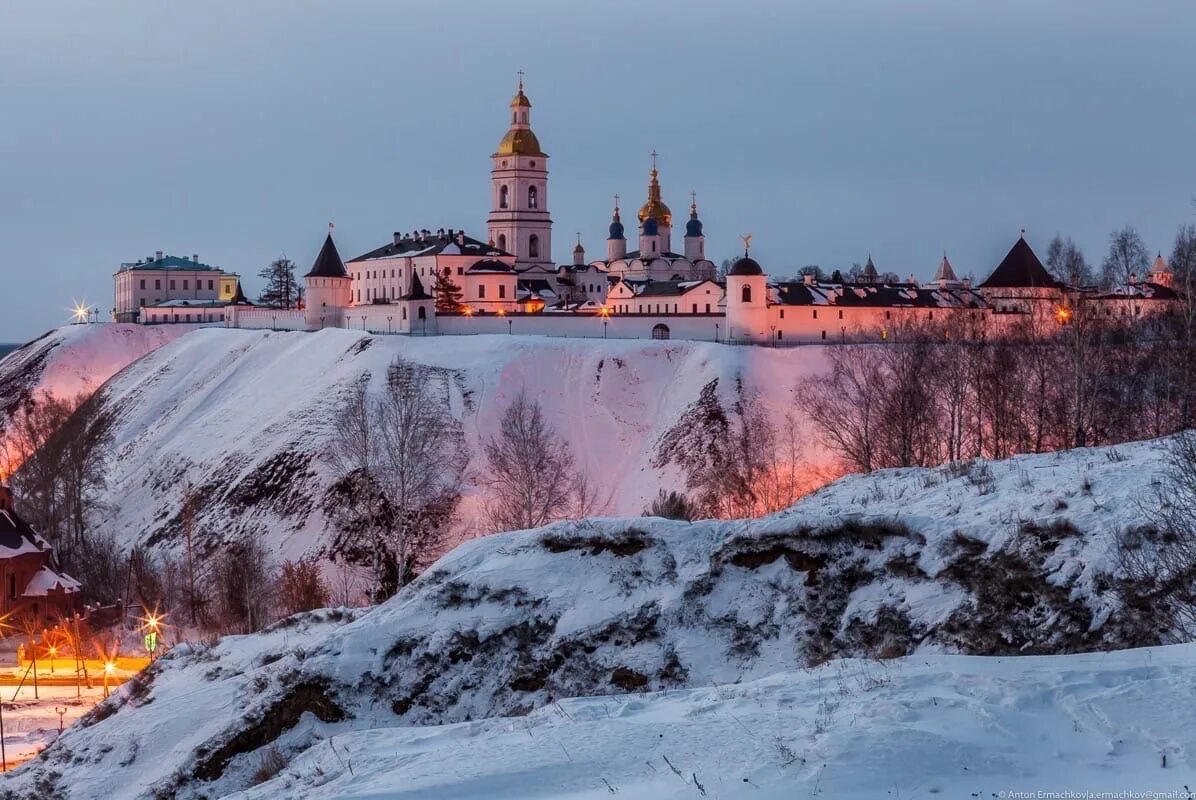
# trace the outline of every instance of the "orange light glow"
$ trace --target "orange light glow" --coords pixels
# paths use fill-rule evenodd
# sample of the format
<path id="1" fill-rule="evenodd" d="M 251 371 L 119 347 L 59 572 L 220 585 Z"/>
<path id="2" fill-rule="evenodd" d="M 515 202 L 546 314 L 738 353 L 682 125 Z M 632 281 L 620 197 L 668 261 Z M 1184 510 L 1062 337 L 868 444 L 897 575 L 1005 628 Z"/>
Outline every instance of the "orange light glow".
<path id="1" fill-rule="evenodd" d="M 1055 317 L 1057 322 L 1061 325 L 1065 325 L 1069 323 L 1074 315 L 1071 309 L 1065 306 L 1058 306 L 1055 310 Z"/>
<path id="2" fill-rule="evenodd" d="M 473 311 L 471 307 L 465 306 L 463 310 L 463 314 L 468 317 L 473 316 Z"/>
<path id="3" fill-rule="evenodd" d="M 501 308 L 497 311 L 497 315 L 501 317 L 506 316 L 506 310 Z"/>
<path id="4" fill-rule="evenodd" d="M 109 661 L 104 664 L 104 670 L 106 674 L 110 674 L 114 672 L 115 668 L 115 663 Z"/>

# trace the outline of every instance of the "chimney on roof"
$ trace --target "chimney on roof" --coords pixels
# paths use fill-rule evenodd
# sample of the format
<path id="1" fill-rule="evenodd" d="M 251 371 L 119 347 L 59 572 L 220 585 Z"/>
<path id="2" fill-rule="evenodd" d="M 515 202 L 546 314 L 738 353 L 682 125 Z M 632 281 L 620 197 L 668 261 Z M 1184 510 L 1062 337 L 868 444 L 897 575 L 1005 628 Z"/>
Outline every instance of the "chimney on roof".
<path id="1" fill-rule="evenodd" d="M 810 271 L 803 274 L 803 281 L 805 285 L 809 286 L 815 283 L 815 276 L 814 272 Z"/>
<path id="2" fill-rule="evenodd" d="M 393 237 L 394 245 L 396 246 L 400 245 L 401 241 L 403 238 L 403 234 L 397 231 L 393 233 Z"/>
<path id="3" fill-rule="evenodd" d="M 962 281 L 962 285 L 965 290 L 970 290 L 972 282 L 970 278 L 966 278 Z"/>
<path id="4" fill-rule="evenodd" d="M 155 256 L 155 260 L 159 261 L 163 259 L 163 255 L 164 255 L 163 251 L 156 251 Z"/>
<path id="5" fill-rule="evenodd" d="M 10 489 L 6 486 L 0 485 L 0 511 L 12 512 L 14 510 L 13 497 Z"/>
<path id="6" fill-rule="evenodd" d="M 195 263 L 199 263 L 199 255 L 197 254 L 193 254 L 192 257 L 192 261 Z"/>
<path id="7" fill-rule="evenodd" d="M 465 235 L 462 229 L 456 232 L 456 241 L 459 246 L 464 246 L 465 242 Z"/>

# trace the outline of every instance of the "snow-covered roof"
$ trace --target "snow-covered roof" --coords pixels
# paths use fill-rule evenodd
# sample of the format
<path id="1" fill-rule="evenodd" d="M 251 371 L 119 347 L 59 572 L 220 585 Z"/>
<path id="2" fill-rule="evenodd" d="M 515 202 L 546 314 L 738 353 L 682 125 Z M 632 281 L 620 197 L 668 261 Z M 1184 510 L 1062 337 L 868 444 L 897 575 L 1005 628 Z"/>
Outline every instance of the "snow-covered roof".
<path id="1" fill-rule="evenodd" d="M 43 552 L 48 546 L 45 540 L 41 537 L 23 520 L 13 511 L 5 509 L 0 509 L 0 559 L 6 559 L 26 554 Z"/>
<path id="2" fill-rule="evenodd" d="M 43 597 L 53 592 L 63 592 L 68 594 L 78 592 L 81 588 L 81 584 L 68 575 L 56 573 L 44 565 L 32 578 L 21 595 L 25 597 Z"/>

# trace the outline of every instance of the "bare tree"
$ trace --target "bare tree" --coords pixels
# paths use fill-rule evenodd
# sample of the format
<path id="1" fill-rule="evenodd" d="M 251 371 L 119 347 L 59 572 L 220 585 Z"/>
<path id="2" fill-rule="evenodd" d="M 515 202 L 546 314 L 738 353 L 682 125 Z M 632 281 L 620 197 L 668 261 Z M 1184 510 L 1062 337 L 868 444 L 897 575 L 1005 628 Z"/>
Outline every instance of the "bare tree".
<path id="1" fill-rule="evenodd" d="M 545 418 L 540 404 L 521 390 L 503 414 L 498 436 L 489 438 L 483 445 L 488 464 L 488 477 L 486 483 L 491 495 L 485 504 L 484 512 L 492 529 L 501 531 L 537 527 L 565 516 L 574 493 L 573 455 L 566 441 L 560 438 Z"/>
<path id="2" fill-rule="evenodd" d="M 1108 286 L 1131 283 L 1133 279 L 1144 279 L 1149 268 L 1150 261 L 1148 251 L 1138 232 L 1130 225 L 1110 234 L 1109 250 L 1103 264 L 1103 281 Z"/>
<path id="3" fill-rule="evenodd" d="M 240 541 L 226 544 L 213 561 L 209 574 L 208 594 L 214 599 L 215 623 L 216 629 L 238 633 L 254 633 L 270 622 L 273 613 L 275 580 L 268 554 L 259 538 L 250 536 Z"/>
<path id="4" fill-rule="evenodd" d="M 1082 251 L 1070 237 L 1065 238 L 1057 234 L 1049 244 L 1045 264 L 1049 272 L 1059 281 L 1069 286 L 1076 287 L 1090 286 L 1095 283 L 1091 268 L 1086 260 Z"/>
<path id="5" fill-rule="evenodd" d="M 97 508 L 96 492 L 105 484 L 105 467 L 111 435 L 111 418 L 103 409 L 102 394 L 62 398 L 43 392 L 21 406 L 9 419 L 4 438 L 4 463 L 17 468 L 12 476 L 13 488 L 30 523 L 54 545 L 61 565 L 70 570 L 77 564 L 76 551 L 87 548 L 86 538 L 91 515 Z"/>
<path id="6" fill-rule="evenodd" d="M 283 613 L 288 615 L 325 607 L 329 604 L 330 593 L 327 585 L 324 581 L 318 564 L 312 560 L 288 561 L 283 562 L 278 577 L 278 597 Z"/>
<path id="7" fill-rule="evenodd" d="M 399 588 L 413 579 L 419 567 L 439 552 L 459 501 L 462 478 L 469 460 L 461 425 L 451 413 L 448 379 L 445 373 L 396 358 L 389 368 L 385 389 L 376 408 L 380 438 L 381 472 L 378 479 L 391 509 L 390 535 Z"/>
<path id="8" fill-rule="evenodd" d="M 342 479 L 334 489 L 335 499 L 333 510 L 341 530 L 351 537 L 364 534 L 373 568 L 375 597 L 386 597 L 414 578 L 419 568 L 439 553 L 458 506 L 462 478 L 469 459 L 461 426 L 450 411 L 450 383 L 445 372 L 396 358 L 388 369 L 385 384 L 377 397 L 368 393 L 368 376 L 352 387 L 338 417 L 329 450 L 329 460 Z"/>
<path id="9" fill-rule="evenodd" d="M 873 355 L 874 345 L 844 344 L 825 350 L 831 368 L 829 374 L 800 382 L 795 389 L 795 399 L 803 412 L 850 469 L 869 473 L 880 466 L 878 454 L 878 435 L 882 420 L 882 396 L 884 384 L 880 365 Z"/>
<path id="10" fill-rule="evenodd" d="M 334 489 L 334 498 L 330 511 L 338 528 L 355 542 L 365 542 L 373 578 L 373 592 L 376 596 L 382 582 L 385 545 L 386 522 L 381 512 L 384 489 L 381 482 L 382 461 L 381 444 L 375 408 L 368 391 L 369 377 L 368 373 L 350 387 L 346 396 L 340 401 L 327 450 L 327 460 L 340 478 Z"/>
<path id="11" fill-rule="evenodd" d="M 1166 478 L 1150 496 L 1142 500 L 1142 511 L 1148 525 L 1122 532 L 1118 540 L 1119 568 L 1123 579 L 1122 594 L 1127 604 L 1145 609 L 1156 626 L 1171 628 L 1182 642 L 1196 636 L 1196 432 L 1185 431 L 1172 438 L 1168 445 Z"/>

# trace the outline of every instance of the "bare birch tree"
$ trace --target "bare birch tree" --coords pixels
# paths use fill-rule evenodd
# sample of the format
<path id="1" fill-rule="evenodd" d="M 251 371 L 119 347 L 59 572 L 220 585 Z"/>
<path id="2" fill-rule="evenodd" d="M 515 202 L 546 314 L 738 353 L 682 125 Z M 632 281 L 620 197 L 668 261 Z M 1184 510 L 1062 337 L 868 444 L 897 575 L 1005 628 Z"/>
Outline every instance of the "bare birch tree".
<path id="1" fill-rule="evenodd" d="M 490 495 L 484 506 L 484 513 L 492 530 L 499 531 L 537 527 L 566 516 L 574 491 L 574 460 L 570 448 L 545 419 L 541 405 L 520 391 L 503 414 L 498 435 L 490 438 L 483 445 L 488 465 L 486 484 Z"/>
<path id="2" fill-rule="evenodd" d="M 468 460 L 462 427 L 450 410 L 450 383 L 444 372 L 396 358 L 388 369 L 383 388 L 375 397 L 368 392 L 368 376 L 351 388 L 337 418 L 329 450 L 329 461 L 342 479 L 334 490 L 334 511 L 343 532 L 365 538 L 373 573 L 375 598 L 387 596 L 414 578 L 419 568 L 439 553 L 458 506 L 461 483 Z"/>

